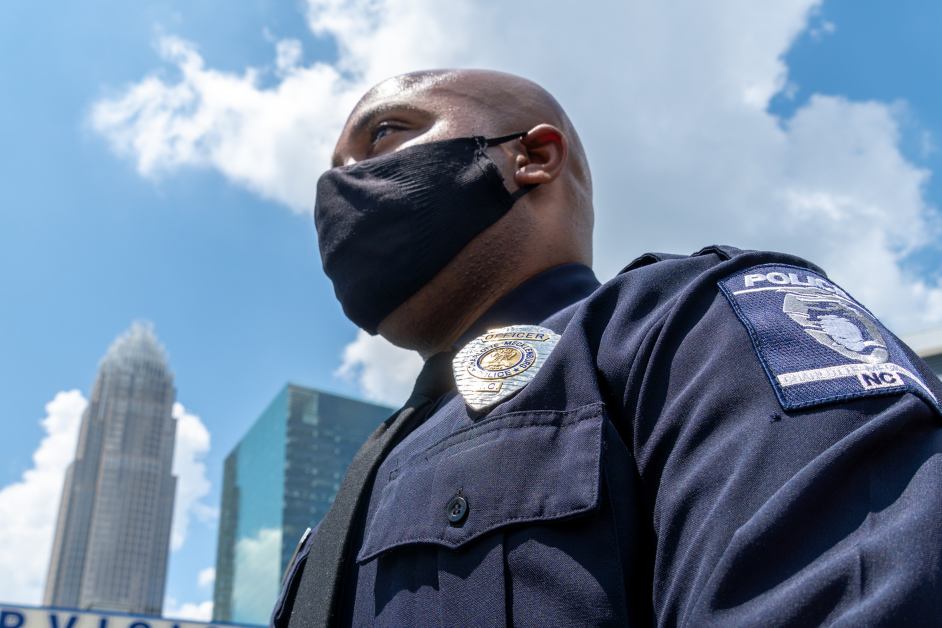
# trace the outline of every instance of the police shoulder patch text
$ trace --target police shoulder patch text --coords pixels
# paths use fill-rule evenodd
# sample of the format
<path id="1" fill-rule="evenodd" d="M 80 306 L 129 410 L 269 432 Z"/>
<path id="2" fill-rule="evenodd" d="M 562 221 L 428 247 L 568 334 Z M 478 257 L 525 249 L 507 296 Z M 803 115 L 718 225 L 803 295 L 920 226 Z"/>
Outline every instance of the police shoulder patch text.
<path id="1" fill-rule="evenodd" d="M 938 400 L 925 384 L 895 339 L 873 315 L 834 283 L 813 271 L 788 265 L 770 264 L 755 267 L 734 274 L 719 282 L 720 288 L 749 332 L 757 354 L 772 382 L 783 408 L 793 409 L 869 395 L 911 391 L 937 407 Z"/>
<path id="2" fill-rule="evenodd" d="M 456 383 L 467 404 L 474 410 L 482 410 L 508 398 L 528 384 L 534 377 L 561 337 L 549 329 L 532 325 L 520 325 L 494 329 L 470 342 L 457 354 L 453 362 Z"/>

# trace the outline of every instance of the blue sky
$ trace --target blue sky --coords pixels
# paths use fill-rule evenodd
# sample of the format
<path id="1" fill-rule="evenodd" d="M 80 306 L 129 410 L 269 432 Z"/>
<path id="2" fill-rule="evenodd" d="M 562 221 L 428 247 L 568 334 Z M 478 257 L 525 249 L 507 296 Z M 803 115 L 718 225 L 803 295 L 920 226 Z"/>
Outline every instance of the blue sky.
<path id="1" fill-rule="evenodd" d="M 942 17 L 942 7 L 935 3 L 915 0 L 892 3 L 869 0 L 855 2 L 843 1 L 823 3 L 818 18 L 834 25 L 834 31 L 829 33 L 817 25 L 803 33 L 784 57 L 789 69 L 790 80 L 799 88 L 792 100 L 781 95 L 772 100 L 771 110 L 787 119 L 815 93 L 838 94 L 855 101 L 875 100 L 901 106 L 901 150 L 910 161 L 933 172 L 926 187 L 926 196 L 931 206 L 942 207 L 942 181 L 938 175 L 942 170 L 942 89 L 937 79 L 942 43 L 933 34 Z M 936 240 L 932 245 L 914 255 L 909 261 L 919 272 L 929 276 L 938 276 L 942 269 L 942 242 Z"/>
<path id="2" fill-rule="evenodd" d="M 139 177 L 129 163 L 116 158 L 85 121 L 92 103 L 111 88 L 136 79 L 160 64 L 152 46 L 162 29 L 194 37 L 213 62 L 233 67 L 270 61 L 274 50 L 262 30 L 284 35 L 306 30 L 297 7 L 262 3 L 147 3 L 95 2 L 90 5 L 5 3 L 0 8 L 0 75 L 7 87 L 0 103 L 0 177 L 5 196 L 0 211 L 0 392 L 7 401 L 0 444 L 0 486 L 16 481 L 27 468 L 43 434 L 38 422 L 56 391 L 79 388 L 87 397 L 100 359 L 114 338 L 138 318 L 150 319 L 170 354 L 180 402 L 201 417 L 212 433 L 212 448 L 206 463 L 214 491 L 204 501 L 218 507 L 221 464 L 225 456 L 287 379 L 353 395 L 356 386 L 333 376 L 342 347 L 353 338 L 356 329 L 343 318 L 319 265 L 311 220 L 237 189 L 212 172 L 186 172 L 156 183 Z M 215 528 L 193 524 L 184 551 L 173 554 L 168 592 L 184 602 L 208 599 L 212 589 L 197 590 L 196 572 L 215 563 Z"/>
<path id="3" fill-rule="evenodd" d="M 527 55 L 509 44 L 511 31 L 493 30 L 483 49 L 473 45 L 474 28 L 424 0 L 382 0 L 387 13 L 365 14 L 362 1 L 331 9 L 323 2 L 121 2 L 96 0 L 84 4 L 0 4 L 0 147 L 0 304 L 0 396 L 5 400 L 0 448 L 0 487 L 20 482 L 43 436 L 44 407 L 62 390 L 89 393 L 98 362 L 113 339 L 139 317 L 151 320 L 170 355 L 180 402 L 212 433 L 205 471 L 212 487 L 202 503 L 218 507 L 222 460 L 286 381 L 394 402 L 405 384 L 383 380 L 382 367 L 405 357 L 361 337 L 343 317 L 320 267 L 309 208 L 311 184 L 326 164 L 323 155 L 351 101 L 371 82 L 395 72 L 442 65 L 481 66 L 521 73 L 546 85 L 569 110 L 585 141 L 595 174 L 599 229 L 596 268 L 603 280 L 645 249 L 691 252 L 716 240 L 745 247 L 795 251 L 820 263 L 896 329 L 906 331 L 942 322 L 938 288 L 941 251 L 936 235 L 942 163 L 942 87 L 937 79 L 941 6 L 931 2 L 769 2 L 761 9 L 731 0 L 705 4 L 705 19 L 646 2 L 647 11 L 604 6 L 596 15 L 567 15 L 563 8 L 524 18 L 483 0 L 477 18 L 543 35 L 541 54 Z M 188 83 L 178 59 L 158 52 L 169 41 L 190 42 L 208 72 L 246 96 L 279 94 L 250 111 L 241 95 L 227 105 L 262 133 L 284 119 L 296 125 L 248 167 L 229 158 L 257 136 L 236 131 L 216 151 L 206 149 L 227 127 L 199 127 L 190 154 L 179 153 L 179 138 L 128 108 L 128 95 L 150 75 L 166 90 L 184 83 L 206 99 L 199 82 Z M 192 520 L 183 549 L 172 555 L 167 594 L 181 604 L 210 600 L 211 588 L 197 586 L 197 573 L 215 564 L 215 524 Z M 309 119 L 288 86 L 304 84 L 338 89 L 312 105 Z M 102 103 L 125 103 L 110 126 L 94 120 Z M 159 111 L 185 123 L 195 106 L 165 105 Z M 366 33 L 316 16 L 362 18 Z M 337 76 L 317 79 L 302 72 L 318 62 Z M 259 70 L 250 87 L 239 81 L 248 66 Z M 352 377 L 334 374 L 345 360 Z M 0 565 L 18 561 L 0 550 Z M 801 225 L 813 214 L 814 234 Z M 776 228 L 780 215 L 794 230 Z M 472 6 L 457 1 L 448 12 Z"/>

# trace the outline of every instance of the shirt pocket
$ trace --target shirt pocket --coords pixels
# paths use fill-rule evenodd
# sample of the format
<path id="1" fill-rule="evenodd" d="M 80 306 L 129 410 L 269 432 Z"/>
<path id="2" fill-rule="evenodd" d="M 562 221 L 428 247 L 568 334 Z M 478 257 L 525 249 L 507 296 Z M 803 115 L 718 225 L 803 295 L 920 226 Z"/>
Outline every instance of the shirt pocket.
<path id="1" fill-rule="evenodd" d="M 377 498 L 375 492 L 363 541 L 357 560 L 361 565 L 393 549 L 412 544 L 431 544 L 454 550 L 492 532 L 514 524 L 550 522 L 579 516 L 599 509 L 604 405 L 597 403 L 566 411 L 524 411 L 492 417 L 453 433 L 403 461 L 388 460 L 379 470 L 376 483 L 386 482 Z"/>

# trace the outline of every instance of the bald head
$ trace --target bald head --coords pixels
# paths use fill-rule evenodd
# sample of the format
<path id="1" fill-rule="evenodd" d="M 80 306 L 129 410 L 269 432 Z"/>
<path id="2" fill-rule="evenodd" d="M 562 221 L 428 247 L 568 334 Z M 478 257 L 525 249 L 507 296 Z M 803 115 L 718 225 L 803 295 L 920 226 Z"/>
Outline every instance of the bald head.
<path id="1" fill-rule="evenodd" d="M 535 83 L 524 78 L 500 72 L 481 70 L 433 70 L 406 74 L 388 79 L 376 85 L 363 96 L 350 115 L 334 153 L 332 166 L 336 167 L 389 152 L 418 143 L 472 135 L 494 137 L 525 130 L 544 124 L 556 126 L 568 140 L 568 163 L 564 178 L 569 179 L 587 198 L 578 200 L 591 204 L 591 182 L 588 165 L 579 137 L 565 112 L 552 95 Z"/>
<path id="2" fill-rule="evenodd" d="M 559 103 L 545 90 L 529 80 L 503 73 L 479 70 L 438 70 L 406 74 L 383 81 L 367 92 L 353 110 L 343 130 L 333 155 L 333 167 L 349 165 L 424 143 L 469 136 L 495 137 L 526 132 L 523 138 L 488 148 L 487 155 L 497 164 L 509 193 L 525 186 L 536 186 L 502 217 L 473 240 L 422 289 L 379 324 L 379 333 L 394 343 L 429 354 L 446 347 L 489 306 L 518 285 L 542 271 L 570 262 L 590 264 L 593 215 L 589 168 L 578 135 Z M 495 264 L 494 250 L 516 250 L 517 254 Z"/>

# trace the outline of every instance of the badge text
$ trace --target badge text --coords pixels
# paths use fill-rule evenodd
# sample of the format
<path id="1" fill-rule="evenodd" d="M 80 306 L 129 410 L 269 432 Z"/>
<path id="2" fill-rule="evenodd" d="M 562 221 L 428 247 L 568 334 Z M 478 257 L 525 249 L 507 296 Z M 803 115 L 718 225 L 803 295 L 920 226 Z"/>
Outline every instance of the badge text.
<path id="1" fill-rule="evenodd" d="M 544 333 L 534 332 L 522 332 L 517 331 L 513 332 L 504 332 L 488 334 L 484 336 L 481 340 L 485 342 L 491 342 L 501 340 L 519 339 L 523 340 L 544 341 L 549 339 L 549 335 Z"/>

